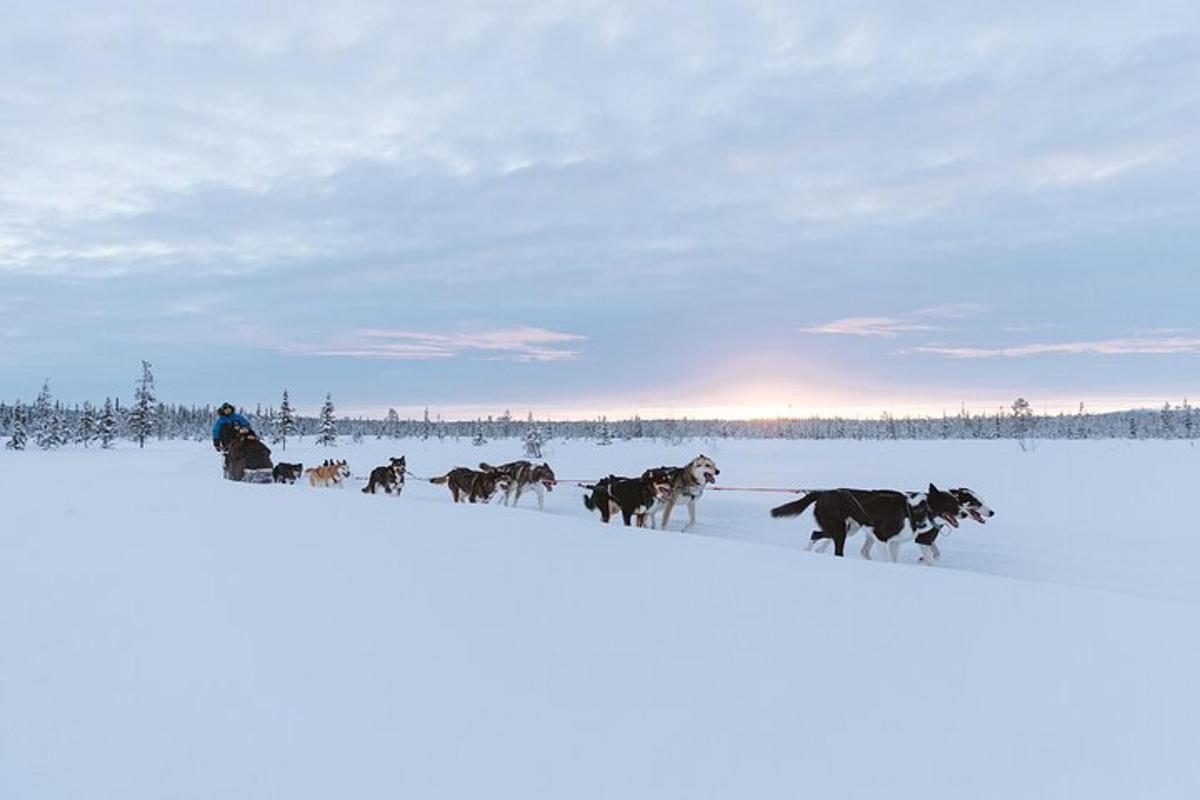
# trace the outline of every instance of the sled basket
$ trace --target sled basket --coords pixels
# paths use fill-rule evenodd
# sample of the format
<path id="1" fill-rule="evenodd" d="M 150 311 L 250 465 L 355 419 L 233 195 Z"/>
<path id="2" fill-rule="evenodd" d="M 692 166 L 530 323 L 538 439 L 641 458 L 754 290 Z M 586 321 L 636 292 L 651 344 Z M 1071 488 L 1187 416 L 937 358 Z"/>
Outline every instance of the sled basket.
<path id="1" fill-rule="evenodd" d="M 247 483 L 266 484 L 272 483 L 273 479 L 271 469 L 246 469 L 243 474 L 242 481 Z"/>

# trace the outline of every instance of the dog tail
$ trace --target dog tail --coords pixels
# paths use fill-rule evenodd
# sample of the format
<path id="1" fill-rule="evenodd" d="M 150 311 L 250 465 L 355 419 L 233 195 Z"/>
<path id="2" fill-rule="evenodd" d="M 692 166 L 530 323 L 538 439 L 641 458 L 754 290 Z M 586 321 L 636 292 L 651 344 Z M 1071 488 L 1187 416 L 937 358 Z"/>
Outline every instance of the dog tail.
<path id="1" fill-rule="evenodd" d="M 484 462 L 479 463 L 479 470 L 485 472 L 495 472 L 496 468 L 491 465 Z"/>
<path id="2" fill-rule="evenodd" d="M 798 516 L 802 513 L 811 505 L 819 499 L 820 492 L 810 492 L 800 499 L 771 509 L 771 516 L 775 518 L 790 517 Z"/>
<path id="3" fill-rule="evenodd" d="M 449 473 L 440 477 L 430 478 L 429 481 L 432 484 L 443 485 L 447 483 L 449 479 Z"/>

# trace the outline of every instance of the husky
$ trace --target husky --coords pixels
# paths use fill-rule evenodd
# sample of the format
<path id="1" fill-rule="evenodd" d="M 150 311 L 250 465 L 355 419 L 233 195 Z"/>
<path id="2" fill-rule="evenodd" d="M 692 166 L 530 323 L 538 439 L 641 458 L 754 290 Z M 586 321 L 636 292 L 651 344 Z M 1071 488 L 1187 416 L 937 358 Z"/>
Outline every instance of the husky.
<path id="1" fill-rule="evenodd" d="M 344 488 L 344 481 L 350 477 L 350 470 L 345 460 L 331 460 L 327 459 L 321 466 L 309 468 L 303 472 L 308 476 L 310 487 L 331 487 Z"/>
<path id="2" fill-rule="evenodd" d="M 556 481 L 554 472 L 546 462 L 536 466 L 525 459 L 493 467 L 485 462 L 478 465 L 481 471 L 496 474 L 499 488 L 502 493 L 504 506 L 511 505 L 515 507 L 521 496 L 529 490 L 536 492 L 539 510 L 544 510 L 544 499 L 545 493 L 553 490 Z"/>
<path id="3" fill-rule="evenodd" d="M 964 487 L 945 490 L 959 501 L 961 507 L 958 520 L 972 519 L 982 525 L 996 513 L 972 490 Z M 941 553 L 935 541 L 947 524 L 940 516 L 935 516 L 930 519 L 934 527 L 913 537 L 921 552 L 918 562 L 929 566 L 941 558 Z M 869 560 L 876 539 L 868 535 L 862 549 L 862 555 Z M 818 552 L 823 552 L 830 540 L 823 538 L 815 548 Z M 919 497 L 919 493 L 907 492 L 910 498 Z"/>
<path id="4" fill-rule="evenodd" d="M 884 543 L 890 560 L 897 561 L 899 545 L 936 529 L 935 519 L 956 528 L 966 515 L 959 500 L 953 494 L 941 490 L 931 483 L 927 491 L 910 493 L 888 490 L 862 490 L 848 489 L 822 490 L 810 492 L 800 499 L 772 509 L 771 517 L 796 517 L 814 505 L 814 516 L 818 527 L 811 535 L 808 550 L 824 539 L 833 539 L 836 556 L 843 556 L 846 539 L 863 529 L 867 530 L 868 540 L 862 551 L 867 559 L 875 542 Z"/>
<path id="5" fill-rule="evenodd" d="M 980 524 L 984 524 L 996 514 L 973 490 L 965 487 L 961 487 L 947 490 L 960 502 L 964 516 L 959 517 L 963 519 L 969 518 Z M 921 550 L 920 563 L 931 565 L 941 557 L 940 551 L 936 544 L 936 540 L 944 527 L 940 519 L 935 519 L 933 530 L 918 535 L 915 540 Z"/>
<path id="6" fill-rule="evenodd" d="M 665 497 L 660 499 L 650 513 L 662 512 L 661 528 L 666 529 L 673 510 L 680 502 L 686 502 L 689 514 L 689 521 L 683 526 L 682 531 L 688 531 L 696 522 L 696 504 L 708 484 L 712 484 L 720 473 L 714 461 L 701 454 L 683 467 L 663 467 L 648 469 L 643 473 L 643 477 L 666 482 L 670 485 L 670 490 Z"/>
<path id="7" fill-rule="evenodd" d="M 455 503 L 464 502 L 476 503 L 481 502 L 486 503 L 490 501 L 496 490 L 497 484 L 497 476 L 494 472 L 476 471 L 462 466 L 451 470 L 443 476 L 430 479 L 430 483 L 438 485 L 447 485 Z"/>
<path id="8" fill-rule="evenodd" d="M 627 528 L 636 517 L 638 527 L 655 528 L 653 510 L 670 495 L 672 484 L 665 479 L 644 475 L 639 478 L 628 478 L 611 475 L 586 488 L 592 493 L 583 497 L 584 506 L 590 511 L 599 510 L 603 523 L 609 523 L 614 515 L 620 514 Z"/>
<path id="9" fill-rule="evenodd" d="M 392 457 L 387 465 L 374 468 L 370 474 L 367 485 L 362 489 L 363 493 L 375 494 L 380 488 L 387 494 L 394 494 L 398 497 L 405 484 L 406 468 L 406 456 L 398 458 Z"/>
<path id="10" fill-rule="evenodd" d="M 273 467 L 272 474 L 273 482 L 280 483 L 295 484 L 304 472 L 303 463 L 292 463 L 280 462 Z"/>

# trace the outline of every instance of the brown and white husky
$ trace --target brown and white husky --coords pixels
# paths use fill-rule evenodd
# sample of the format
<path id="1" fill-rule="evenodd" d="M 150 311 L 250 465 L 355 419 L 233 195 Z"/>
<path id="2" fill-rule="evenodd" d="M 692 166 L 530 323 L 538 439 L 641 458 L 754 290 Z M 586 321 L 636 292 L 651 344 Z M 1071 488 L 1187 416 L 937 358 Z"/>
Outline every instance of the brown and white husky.
<path id="1" fill-rule="evenodd" d="M 327 488 L 331 487 L 344 488 L 344 481 L 350 477 L 350 470 L 345 460 L 327 460 L 321 466 L 309 468 L 305 470 L 310 486 Z"/>

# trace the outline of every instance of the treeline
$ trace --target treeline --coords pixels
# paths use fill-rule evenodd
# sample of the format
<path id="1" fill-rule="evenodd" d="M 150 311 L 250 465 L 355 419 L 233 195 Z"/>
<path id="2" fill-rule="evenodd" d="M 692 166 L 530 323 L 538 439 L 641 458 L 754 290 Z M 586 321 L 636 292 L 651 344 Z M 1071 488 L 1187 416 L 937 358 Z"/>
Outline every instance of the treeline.
<path id="1" fill-rule="evenodd" d="M 710 438 L 899 440 L 966 439 L 1195 439 L 1200 423 L 1189 401 L 1155 411 L 1137 410 L 1091 414 L 1082 404 L 1075 414 L 1037 415 L 1023 398 L 988 415 L 965 410 L 941 417 L 882 415 L 878 420 L 835 417 L 744 420 L 694 419 L 607 419 L 559 421 L 514 418 L 509 412 L 474 420 L 445 420 L 426 411 L 420 419 L 404 418 L 392 409 L 381 419 L 338 417 L 331 397 L 327 396 L 318 417 L 295 414 L 284 391 L 279 405 L 241 409 L 264 439 L 285 449 L 289 440 L 311 438 L 318 444 L 333 445 L 344 439 L 468 439 L 479 445 L 491 439 L 522 439 L 531 454 L 551 439 L 587 439 L 604 445 L 615 440 L 652 439 L 674 442 Z M 157 400 L 150 365 L 145 363 L 131 401 L 110 397 L 101 402 L 67 406 L 55 399 L 47 381 L 32 403 L 0 401 L 0 438 L 10 450 L 75 446 L 108 448 L 121 439 L 143 444 L 148 440 L 209 440 L 217 409 L 210 405 L 180 405 Z"/>

